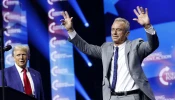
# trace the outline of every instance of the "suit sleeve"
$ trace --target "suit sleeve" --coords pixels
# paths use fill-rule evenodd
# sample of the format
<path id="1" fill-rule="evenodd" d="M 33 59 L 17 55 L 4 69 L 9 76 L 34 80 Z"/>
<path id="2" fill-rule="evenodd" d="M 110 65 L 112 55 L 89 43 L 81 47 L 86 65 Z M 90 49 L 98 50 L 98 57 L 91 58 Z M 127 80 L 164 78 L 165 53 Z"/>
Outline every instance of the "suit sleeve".
<path id="1" fill-rule="evenodd" d="M 45 100 L 43 87 L 41 75 L 39 73 L 40 83 L 40 100 Z"/>
<path id="2" fill-rule="evenodd" d="M 138 52 L 139 56 L 143 59 L 158 48 L 159 44 L 159 42 L 158 37 L 156 31 L 155 34 L 151 35 L 153 34 L 147 33 L 147 40 L 149 41 L 144 42 L 144 41 L 140 39 L 139 41 Z"/>
<path id="3" fill-rule="evenodd" d="M 77 34 L 76 35 L 72 40 L 69 38 L 69 41 L 73 43 L 75 47 L 76 47 L 81 51 L 86 54 L 94 57 L 102 59 L 100 58 L 102 58 L 101 53 L 102 51 L 100 46 L 93 45 L 88 43 L 84 40 Z"/>

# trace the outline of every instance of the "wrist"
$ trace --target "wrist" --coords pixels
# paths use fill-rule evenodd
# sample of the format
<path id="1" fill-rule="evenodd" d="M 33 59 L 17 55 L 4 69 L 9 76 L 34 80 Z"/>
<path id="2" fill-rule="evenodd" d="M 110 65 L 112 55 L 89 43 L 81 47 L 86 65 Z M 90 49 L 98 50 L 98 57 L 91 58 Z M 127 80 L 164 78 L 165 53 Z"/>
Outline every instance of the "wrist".
<path id="1" fill-rule="evenodd" d="M 151 24 L 148 24 L 144 25 L 145 30 L 146 29 L 149 29 L 151 26 Z"/>
<path id="2" fill-rule="evenodd" d="M 71 28 L 66 31 L 70 32 L 73 32 L 74 30 L 74 28 Z"/>

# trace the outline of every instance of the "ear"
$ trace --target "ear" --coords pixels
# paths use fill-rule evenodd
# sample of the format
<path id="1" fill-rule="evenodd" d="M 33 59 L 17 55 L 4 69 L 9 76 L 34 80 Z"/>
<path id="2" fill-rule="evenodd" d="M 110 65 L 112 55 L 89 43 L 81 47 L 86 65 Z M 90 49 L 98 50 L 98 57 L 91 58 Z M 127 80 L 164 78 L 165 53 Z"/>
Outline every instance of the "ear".
<path id="1" fill-rule="evenodd" d="M 30 55 L 28 55 L 28 60 L 30 60 Z"/>
<path id="2" fill-rule="evenodd" d="M 127 38 L 130 33 L 128 30 L 126 33 L 126 36 Z"/>

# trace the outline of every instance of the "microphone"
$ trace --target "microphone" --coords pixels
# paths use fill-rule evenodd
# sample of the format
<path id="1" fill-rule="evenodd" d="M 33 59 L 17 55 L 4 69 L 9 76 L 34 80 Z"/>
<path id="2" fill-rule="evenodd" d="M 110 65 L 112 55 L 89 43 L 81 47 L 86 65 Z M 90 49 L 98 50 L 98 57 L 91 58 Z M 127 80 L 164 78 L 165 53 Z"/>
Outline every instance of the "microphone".
<path id="1" fill-rule="evenodd" d="M 7 31 L 7 28 L 3 28 L 3 31 Z"/>
<path id="2" fill-rule="evenodd" d="M 4 47 L 3 49 L 4 51 L 8 51 L 13 47 L 11 45 L 8 45 Z"/>

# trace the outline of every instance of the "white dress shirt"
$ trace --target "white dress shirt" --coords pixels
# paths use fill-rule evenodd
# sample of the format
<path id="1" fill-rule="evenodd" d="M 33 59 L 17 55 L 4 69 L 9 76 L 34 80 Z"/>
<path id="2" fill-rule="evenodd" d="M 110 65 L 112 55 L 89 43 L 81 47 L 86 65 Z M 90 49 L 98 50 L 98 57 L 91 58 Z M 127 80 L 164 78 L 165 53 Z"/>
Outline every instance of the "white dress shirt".
<path id="1" fill-rule="evenodd" d="M 129 73 L 128 69 L 127 68 L 128 66 L 126 65 L 125 54 L 125 50 L 126 40 L 124 43 L 118 46 L 119 47 L 118 54 L 119 55 L 118 58 L 118 63 L 117 78 L 117 82 L 115 88 L 115 92 L 119 92 L 128 91 L 135 90 L 139 88 L 135 83 L 133 79 Z M 113 77 L 114 67 L 114 57 L 113 55 L 111 64 L 110 77 L 110 84 L 112 84 Z M 152 35 L 156 34 L 155 33 L 155 31 L 152 26 L 148 29 L 145 29 L 146 32 Z M 76 34 L 76 31 L 72 31 L 74 32 L 68 32 L 69 37 L 72 39 L 76 36 L 77 32 Z M 115 52 L 115 48 L 114 51 L 112 52 Z"/>
<path id="2" fill-rule="evenodd" d="M 129 73 L 128 69 L 127 68 L 125 57 L 125 50 L 126 40 L 124 43 L 118 46 L 119 50 L 118 48 L 118 56 L 119 54 L 117 64 L 118 64 L 117 77 L 117 82 L 115 88 L 115 92 L 120 92 L 134 90 L 138 89 L 139 87 L 137 86 Z M 111 64 L 110 77 L 110 84 L 112 84 L 113 77 L 114 67 L 114 55 L 113 55 Z M 115 45 L 114 47 L 114 51 L 113 51 L 115 55 Z"/>
<path id="3" fill-rule="evenodd" d="M 26 68 L 27 72 L 26 73 L 30 83 L 32 91 L 32 94 L 35 95 L 35 92 L 33 80 L 29 71 L 28 70 L 27 66 Z M 23 86 L 24 88 L 23 75 L 23 71 L 21 70 L 24 70 L 15 63 L 15 65 L 20 76 Z"/>
<path id="4" fill-rule="evenodd" d="M 119 92 L 128 91 L 135 90 L 139 88 L 135 83 L 133 79 L 129 73 L 128 69 L 127 68 L 125 57 L 125 50 L 126 40 L 124 43 L 118 46 L 119 50 L 118 51 L 118 59 L 117 64 L 118 62 L 117 78 L 117 82 L 115 88 L 115 92 Z M 113 55 L 111 64 L 110 77 L 110 84 L 112 84 L 113 77 L 114 67 L 114 57 Z M 148 29 L 145 29 L 146 32 L 152 35 L 156 34 L 155 33 L 155 32 L 152 26 Z M 115 49 L 114 50 L 113 52 L 115 52 Z M 115 48 L 115 46 L 113 47 Z"/>

